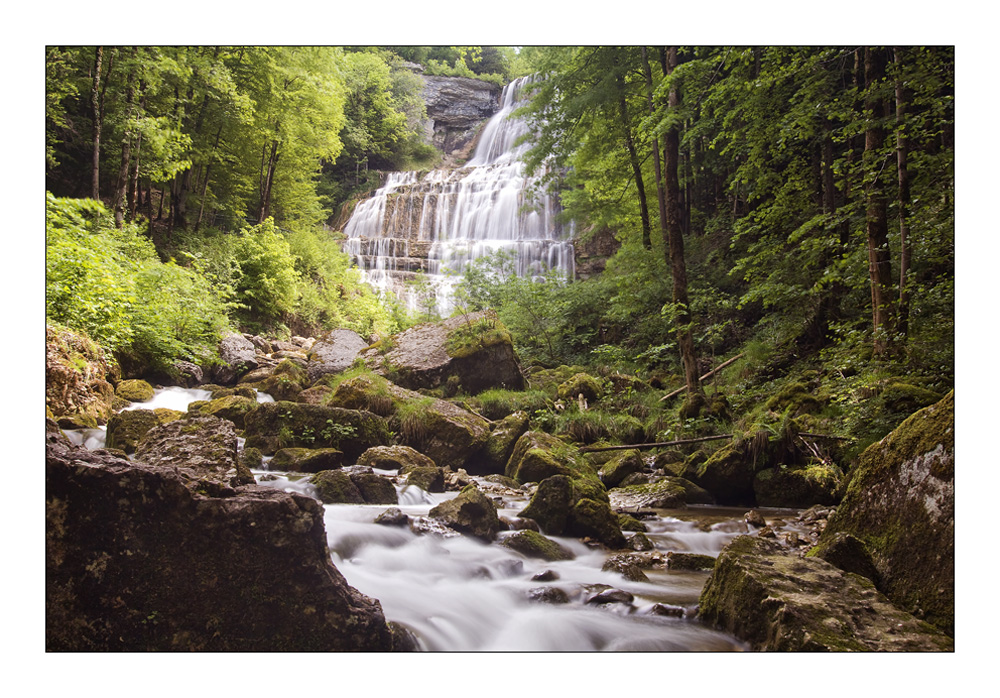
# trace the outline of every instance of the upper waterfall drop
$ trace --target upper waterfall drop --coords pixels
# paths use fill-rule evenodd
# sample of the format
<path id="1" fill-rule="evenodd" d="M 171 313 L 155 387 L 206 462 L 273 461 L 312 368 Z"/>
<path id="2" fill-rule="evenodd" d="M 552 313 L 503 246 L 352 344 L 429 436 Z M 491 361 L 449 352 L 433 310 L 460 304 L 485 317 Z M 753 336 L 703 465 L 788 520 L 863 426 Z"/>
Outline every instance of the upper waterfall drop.
<path id="1" fill-rule="evenodd" d="M 344 246 L 373 287 L 394 292 L 412 308 L 417 307 L 417 298 L 406 290 L 406 281 L 425 271 L 435 289 L 438 313 L 448 315 L 453 309 L 452 291 L 470 262 L 498 250 L 511 251 L 518 276 L 537 276 L 552 268 L 570 280 L 575 275 L 572 225 L 564 228 L 557 219 L 560 208 L 557 198 L 542 191 L 538 177 L 528 177 L 521 159 L 531 143 L 519 141 L 530 132 L 526 121 L 511 115 L 525 102 L 526 87 L 533 79 L 525 76 L 507 85 L 501 94 L 500 109 L 485 125 L 473 157 L 462 168 L 431 171 L 421 177 L 415 172 L 389 172 L 382 187 L 366 200 L 358 204 L 344 231 L 348 238 Z"/>

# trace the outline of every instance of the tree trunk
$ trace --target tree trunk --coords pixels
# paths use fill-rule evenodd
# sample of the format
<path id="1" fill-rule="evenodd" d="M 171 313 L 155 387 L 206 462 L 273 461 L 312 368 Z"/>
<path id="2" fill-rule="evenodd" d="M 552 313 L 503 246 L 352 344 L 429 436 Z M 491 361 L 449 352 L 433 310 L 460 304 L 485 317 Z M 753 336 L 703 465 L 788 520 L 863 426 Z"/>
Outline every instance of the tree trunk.
<path id="1" fill-rule="evenodd" d="M 869 113 L 869 120 L 865 133 L 865 144 L 864 159 L 866 176 L 869 180 L 867 191 L 866 225 L 872 305 L 874 342 L 874 356 L 883 356 L 889 351 L 890 333 L 894 328 L 891 322 L 891 260 L 889 247 L 886 198 L 881 179 L 881 174 L 884 164 L 881 151 L 885 138 L 884 120 L 885 116 L 884 101 L 877 88 L 884 78 L 886 61 L 882 51 L 876 48 L 867 47 L 865 53 L 866 109 Z"/>
<path id="2" fill-rule="evenodd" d="M 641 169 L 631 130 L 628 114 L 624 81 L 620 74 L 617 79 L 617 84 L 619 92 L 619 106 L 622 129 L 636 186 L 639 199 L 643 247 L 647 250 L 651 250 L 651 229 L 647 201 Z"/>
<path id="3" fill-rule="evenodd" d="M 134 221 L 140 201 L 139 172 L 142 137 L 141 131 L 137 136 L 136 148 L 133 160 L 134 164 L 132 171 L 131 181 L 129 186 L 128 201 L 129 218 Z"/>
<path id="4" fill-rule="evenodd" d="M 126 82 L 126 99 L 125 108 L 126 122 L 122 139 L 121 160 L 112 202 L 112 208 L 114 212 L 115 225 L 118 229 L 123 226 L 129 178 L 129 169 L 133 136 L 130 126 L 135 98 L 135 91 L 133 86 L 135 78 L 135 58 L 139 48 L 134 48 L 132 67 L 129 71 Z"/>
<path id="5" fill-rule="evenodd" d="M 100 157 L 100 139 L 102 124 L 101 93 L 100 88 L 103 52 L 103 46 L 97 46 L 95 52 L 95 59 L 94 72 L 91 93 L 91 103 L 93 124 L 92 145 L 92 178 L 91 197 L 96 200 L 100 200 L 100 184 L 99 169 Z"/>
<path id="6" fill-rule="evenodd" d="M 685 376 L 685 384 L 689 394 L 700 392 L 700 388 L 689 308 L 680 205 L 680 189 L 678 176 L 680 135 L 677 127 L 673 126 L 665 133 L 664 160 L 664 176 L 668 240 L 664 241 L 669 252 L 668 263 L 672 271 L 673 281 L 673 302 L 678 311 L 676 318 L 679 347 Z M 674 87 L 669 90 L 668 106 L 671 110 L 678 109 L 680 102 L 678 90 Z M 668 76 L 677 66 L 677 47 L 669 47 L 668 52 Z"/>
<path id="7" fill-rule="evenodd" d="M 271 142 L 270 156 L 267 159 L 266 174 L 263 174 L 260 186 L 260 199 L 257 218 L 258 223 L 262 223 L 270 214 L 271 194 L 273 182 L 277 162 L 279 155 L 277 138 Z"/>
<path id="8" fill-rule="evenodd" d="M 905 124 L 908 96 L 901 74 L 903 66 L 903 49 L 897 46 L 894 50 L 894 60 L 896 71 L 895 82 L 897 141 L 898 197 L 900 239 L 900 258 L 899 299 L 897 321 L 897 333 L 904 340 L 908 333 L 909 291 L 907 280 L 910 267 L 911 253 L 909 242 L 909 230 L 910 186 L 907 166 L 908 142 L 905 131 Z"/>
<path id="9" fill-rule="evenodd" d="M 659 139 L 653 136 L 651 144 L 659 216 L 662 239 L 667 240 L 666 223 L 666 204 L 664 187 L 659 154 Z M 646 47 L 642 47 L 643 71 L 647 88 L 647 96 L 650 114 L 654 114 L 654 107 L 652 76 L 647 54 Z"/>

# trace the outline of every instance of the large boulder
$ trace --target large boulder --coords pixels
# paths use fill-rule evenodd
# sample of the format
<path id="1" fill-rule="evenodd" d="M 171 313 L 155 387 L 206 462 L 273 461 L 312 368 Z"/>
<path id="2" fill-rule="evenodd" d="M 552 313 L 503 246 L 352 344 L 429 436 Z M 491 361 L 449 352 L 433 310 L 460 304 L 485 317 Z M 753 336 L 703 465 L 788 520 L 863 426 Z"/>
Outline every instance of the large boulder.
<path id="1" fill-rule="evenodd" d="M 711 494 L 697 485 L 683 478 L 665 476 L 647 484 L 631 485 L 609 489 L 610 504 L 617 510 L 636 510 L 648 508 L 682 508 L 689 504 L 715 504 L 714 499 Z"/>
<path id="2" fill-rule="evenodd" d="M 479 453 L 489 437 L 489 424 L 484 418 L 449 402 L 405 389 L 376 374 L 365 372 L 342 380 L 328 400 L 328 404 L 348 409 L 365 410 L 386 417 L 402 444 L 410 447 L 432 459 L 436 464 L 458 470 Z"/>
<path id="3" fill-rule="evenodd" d="M 340 373 L 350 368 L 357 356 L 368 347 L 368 342 L 355 332 L 347 329 L 335 329 L 315 341 L 308 355 L 307 373 L 309 382 L 314 383 L 324 375 Z"/>
<path id="4" fill-rule="evenodd" d="M 359 465 L 386 470 L 400 470 L 402 475 L 406 471 L 418 468 L 431 468 L 436 467 L 436 463 L 430 458 L 407 446 L 396 445 L 394 446 L 380 446 L 367 449 L 358 459 Z"/>
<path id="5" fill-rule="evenodd" d="M 754 478 L 753 487 L 757 505 L 765 507 L 781 507 L 804 508 L 819 504 L 830 505 L 837 503 L 837 492 L 841 484 L 843 473 L 836 465 L 812 464 L 808 466 L 787 466 L 783 465 L 758 471 Z"/>
<path id="6" fill-rule="evenodd" d="M 221 339 L 218 346 L 221 363 L 213 368 L 213 379 L 218 383 L 224 385 L 232 385 L 244 374 L 255 369 L 259 366 L 256 348 L 252 342 L 241 334 L 231 333 Z"/>
<path id="7" fill-rule="evenodd" d="M 865 450 L 853 472 L 844 497 L 820 538 L 823 545 L 839 534 L 847 534 L 859 540 L 866 547 L 877 573 L 874 581 L 878 589 L 896 604 L 950 634 L 954 631 L 954 390 L 940 401 L 913 414 L 882 440 Z"/>
<path id="8" fill-rule="evenodd" d="M 243 429 L 245 416 L 257 407 L 257 400 L 236 394 L 222 397 L 216 397 L 197 408 L 198 412 L 232 421 L 237 428 Z"/>
<path id="9" fill-rule="evenodd" d="M 492 388 L 523 389 L 524 380 L 509 333 L 492 310 L 488 310 L 454 317 L 439 322 L 417 325 L 365 350 L 361 356 L 370 368 L 401 386 L 412 390 L 436 388 L 457 383 L 466 393 L 473 394 Z"/>
<path id="10" fill-rule="evenodd" d="M 454 530 L 490 542 L 494 540 L 500 528 L 500 523 L 495 506 L 491 500 L 472 483 L 463 488 L 457 497 L 438 504 L 429 511 L 429 516 L 438 519 Z"/>
<path id="11" fill-rule="evenodd" d="M 383 419 L 366 411 L 282 401 L 260 404 L 243 418 L 247 446 L 259 448 L 265 455 L 271 455 L 281 448 L 334 448 L 343 452 L 345 461 L 352 462 L 370 447 L 390 444 L 389 428 Z"/>
<path id="12" fill-rule="evenodd" d="M 896 607 L 865 578 L 845 572 L 822 560 L 802 557 L 784 548 L 777 542 L 750 536 L 740 536 L 722 551 L 700 596 L 698 614 L 701 620 L 736 635 L 756 650 L 787 651 L 953 651 L 953 640 L 931 625 Z"/>
<path id="13" fill-rule="evenodd" d="M 207 415 L 195 414 L 152 428 L 143 437 L 135 453 L 135 458 L 149 465 L 161 467 L 172 467 L 182 470 L 191 477 L 236 485 L 254 483 L 254 477 L 238 457 L 236 432 L 231 421 Z"/>
<path id="14" fill-rule="evenodd" d="M 507 416 L 492 426 L 488 439 L 478 458 L 474 459 L 467 467 L 470 473 L 478 475 L 494 474 L 499 475 L 504 473 L 518 439 L 529 429 L 529 418 L 527 413 L 523 411 L 518 411 Z"/>
<path id="15" fill-rule="evenodd" d="M 130 402 L 146 402 L 153 399 L 155 392 L 153 386 L 146 381 L 141 379 L 129 379 L 120 381 L 115 390 L 116 396 Z"/>
<path id="16" fill-rule="evenodd" d="M 304 473 L 313 473 L 338 468 L 343 465 L 343 453 L 337 449 L 327 448 L 308 449 L 304 448 L 282 448 L 275 453 L 270 462 L 270 468 L 274 470 L 281 470 Z"/>
<path id="17" fill-rule="evenodd" d="M 322 506 L 312 498 L 262 487 L 208 489 L 173 468 L 149 465 L 73 447 L 64 441 L 51 439 L 46 451 L 46 650 L 51 651 L 212 651 L 381 651 L 393 649 L 392 636 L 378 602 L 353 589 L 334 566 L 328 553 Z"/>
<path id="18" fill-rule="evenodd" d="M 537 532 L 530 530 L 521 530 L 509 536 L 504 537 L 500 544 L 504 547 L 514 550 L 527 557 L 536 558 L 547 561 L 570 560 L 576 558 L 572 552 L 558 543 Z"/>
<path id="19" fill-rule="evenodd" d="M 129 454 L 134 453 L 147 432 L 162 423 L 160 418 L 153 410 L 143 409 L 127 410 L 113 415 L 108 422 L 105 442 L 106 448 L 114 448 L 122 450 Z"/>
<path id="20" fill-rule="evenodd" d="M 753 505 L 755 501 L 753 485 L 754 481 L 754 459 L 746 453 L 744 448 L 731 444 L 727 444 L 715 452 L 699 465 L 691 477 L 695 483 L 711 493 L 720 505 Z"/>
<path id="21" fill-rule="evenodd" d="M 60 426 L 67 429 L 92 428 L 105 424 L 113 413 L 114 389 L 109 381 L 113 379 L 116 367 L 99 346 L 84 335 L 65 329 L 46 325 L 46 381 L 45 392 L 46 406 Z"/>
<path id="22" fill-rule="evenodd" d="M 505 469 L 505 475 L 521 484 L 532 482 L 540 482 L 554 475 L 573 475 L 576 463 L 571 461 L 570 447 L 555 436 L 539 431 L 528 431 L 521 435 L 516 442 Z"/>
<path id="23" fill-rule="evenodd" d="M 606 487 L 611 488 L 619 486 L 625 478 L 632 474 L 641 472 L 645 466 L 638 450 L 630 449 L 621 452 L 602 465 L 599 471 L 600 478 Z"/>
<path id="24" fill-rule="evenodd" d="M 525 508 L 517 516 L 535 521 L 543 533 L 550 535 L 568 535 L 594 538 L 610 548 L 617 549 L 625 547 L 626 541 L 618 518 L 609 505 L 607 495 L 602 489 L 598 489 L 585 479 L 573 479 L 568 475 L 558 474 L 542 480 Z"/>

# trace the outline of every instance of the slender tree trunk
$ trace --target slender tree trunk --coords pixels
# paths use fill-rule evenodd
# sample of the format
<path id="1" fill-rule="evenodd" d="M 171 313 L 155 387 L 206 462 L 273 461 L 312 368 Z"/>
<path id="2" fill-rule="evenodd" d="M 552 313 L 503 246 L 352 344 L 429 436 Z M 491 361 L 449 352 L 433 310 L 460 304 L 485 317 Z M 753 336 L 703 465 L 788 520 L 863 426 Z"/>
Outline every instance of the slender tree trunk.
<path id="1" fill-rule="evenodd" d="M 877 88 L 884 78 L 886 61 L 883 53 L 880 49 L 868 47 L 865 52 L 866 109 L 869 113 L 869 122 L 865 132 L 865 148 L 864 157 L 866 176 L 869 180 L 867 188 L 866 227 L 871 289 L 874 341 L 874 356 L 884 356 L 889 350 L 889 334 L 894 328 L 891 319 L 891 260 L 889 247 L 886 197 L 882 183 L 881 174 L 884 164 L 881 151 L 885 141 L 885 131 L 883 123 L 885 116 L 884 99 Z"/>
<path id="2" fill-rule="evenodd" d="M 267 160 L 266 172 L 262 178 L 260 189 L 260 200 L 257 219 L 258 223 L 262 223 L 270 214 L 271 195 L 274 175 L 279 156 L 277 139 L 271 142 L 270 155 Z"/>
<path id="3" fill-rule="evenodd" d="M 116 227 L 120 228 L 123 226 L 129 178 L 129 167 L 131 156 L 132 142 L 134 137 L 131 128 L 131 121 L 134 116 L 133 111 L 135 96 L 134 84 L 135 76 L 135 59 L 138 53 L 137 46 L 133 51 L 132 67 L 129 71 L 126 81 L 126 99 L 125 108 L 126 122 L 122 139 L 121 160 L 112 202 Z"/>
<path id="4" fill-rule="evenodd" d="M 653 136 L 651 146 L 659 217 L 661 236 L 664 240 L 668 239 L 666 227 L 666 204 L 663 178 L 660 161 L 659 139 Z M 647 88 L 647 97 L 651 116 L 655 110 L 653 95 L 652 75 L 648 59 L 646 47 L 642 47 L 643 72 Z"/>
<path id="5" fill-rule="evenodd" d="M 626 99 L 624 79 L 619 75 L 617 79 L 617 83 L 619 94 L 619 106 L 622 129 L 636 186 L 639 199 L 643 246 L 647 250 L 651 250 L 651 229 L 646 195 L 641 168 L 631 130 Z M 658 158 L 654 158 L 657 162 L 658 170 Z"/>
<path id="6" fill-rule="evenodd" d="M 898 199 L 900 238 L 900 258 L 899 299 L 897 321 L 897 334 L 905 339 L 908 333 L 908 318 L 910 298 L 907 277 L 910 269 L 911 251 L 908 238 L 909 232 L 910 185 L 907 164 L 909 145 L 905 130 L 905 125 L 908 97 L 901 74 L 903 66 L 903 49 L 897 46 L 894 50 L 894 60 L 896 71 L 895 82 L 897 139 Z"/>
<path id="7" fill-rule="evenodd" d="M 129 218 L 134 221 L 140 201 L 139 172 L 142 138 L 142 134 L 140 131 L 137 135 L 136 149 L 133 159 L 134 164 L 129 188 L 128 201 Z"/>
<path id="8" fill-rule="evenodd" d="M 102 125 L 101 92 L 100 88 L 103 53 L 103 46 L 97 46 L 95 52 L 95 60 L 91 93 L 91 104 L 93 124 L 92 145 L 92 174 L 91 199 L 100 200 L 100 140 Z"/>
<path id="9" fill-rule="evenodd" d="M 672 271 L 673 281 L 673 303 L 679 311 L 676 318 L 679 346 L 688 394 L 700 392 L 700 387 L 689 308 L 680 205 L 680 189 L 678 176 L 680 135 L 677 127 L 673 126 L 665 133 L 664 160 L 664 174 L 668 239 L 665 241 L 669 254 L 667 261 Z M 676 88 L 670 88 L 667 107 L 672 110 L 679 109 L 680 96 Z M 669 47 L 668 52 L 668 76 L 677 66 L 677 47 Z"/>

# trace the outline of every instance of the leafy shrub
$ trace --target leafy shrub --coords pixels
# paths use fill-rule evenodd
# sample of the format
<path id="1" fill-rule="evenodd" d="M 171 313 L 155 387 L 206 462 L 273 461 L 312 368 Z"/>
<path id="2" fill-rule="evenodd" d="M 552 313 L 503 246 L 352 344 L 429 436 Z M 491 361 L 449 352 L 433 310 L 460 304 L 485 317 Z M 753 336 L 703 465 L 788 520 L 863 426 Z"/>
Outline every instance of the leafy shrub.
<path id="1" fill-rule="evenodd" d="M 292 254 L 287 240 L 275 228 L 273 220 L 269 218 L 262 223 L 241 230 L 233 241 L 233 285 L 236 301 L 239 305 L 245 318 L 251 321 L 276 320 L 284 314 L 293 312 L 298 295 L 299 275 L 295 268 L 295 258 Z"/>

